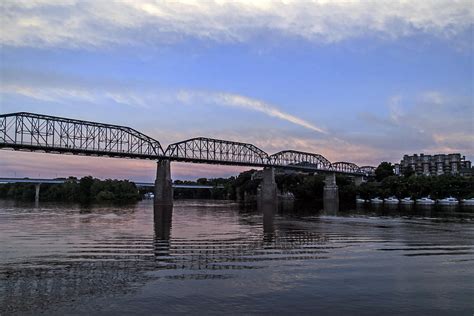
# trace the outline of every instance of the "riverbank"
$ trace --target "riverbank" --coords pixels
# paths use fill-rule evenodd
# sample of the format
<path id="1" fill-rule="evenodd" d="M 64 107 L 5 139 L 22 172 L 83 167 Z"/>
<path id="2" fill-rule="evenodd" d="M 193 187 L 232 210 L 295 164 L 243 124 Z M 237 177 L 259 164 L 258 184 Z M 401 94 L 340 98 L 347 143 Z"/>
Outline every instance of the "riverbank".
<path id="1" fill-rule="evenodd" d="M 376 197 L 383 198 L 390 197 L 418 199 L 429 196 L 434 199 L 440 199 L 451 196 L 459 200 L 464 199 L 474 198 L 474 178 L 449 175 L 434 176 L 426 177 L 413 175 L 409 177 L 393 176 L 387 176 L 378 181 L 374 178 L 370 178 L 366 182 L 357 187 L 349 176 L 337 175 L 336 180 L 339 190 L 339 198 L 341 202 L 352 203 L 358 197 L 365 200 L 369 200 Z M 61 184 L 41 184 L 40 201 L 86 202 L 139 201 L 147 192 L 153 192 L 153 188 L 138 188 L 134 183 L 127 180 L 100 180 L 90 176 L 79 179 L 71 177 Z M 261 180 L 256 170 L 250 170 L 241 173 L 236 177 L 208 179 L 202 178 L 192 181 L 175 180 L 174 185 L 192 185 L 211 186 L 213 189 L 189 188 L 175 188 L 174 193 L 174 199 L 203 199 L 249 201 L 255 201 Z M 325 176 L 321 175 L 315 175 L 300 173 L 277 173 L 275 179 L 280 197 L 308 203 L 322 202 Z M 33 201 L 35 197 L 35 187 L 32 183 L 0 184 L 0 198 L 27 201 Z"/>
<path id="2" fill-rule="evenodd" d="M 85 203 L 96 202 L 125 201 L 136 201 L 140 200 L 140 194 L 135 184 L 127 180 L 101 180 L 89 176 L 79 179 L 72 177 L 68 178 L 64 183 L 58 184 L 41 184 L 40 201 L 77 202 Z M 34 201 L 35 197 L 35 185 L 26 183 L 14 183 L 10 184 L 0 184 L 0 198 L 22 201 Z"/>

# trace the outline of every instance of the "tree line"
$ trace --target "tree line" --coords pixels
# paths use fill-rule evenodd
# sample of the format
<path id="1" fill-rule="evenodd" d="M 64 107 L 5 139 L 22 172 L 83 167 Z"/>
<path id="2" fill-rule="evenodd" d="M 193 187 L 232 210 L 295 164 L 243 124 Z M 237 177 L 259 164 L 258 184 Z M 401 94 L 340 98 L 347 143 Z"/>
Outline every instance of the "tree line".
<path id="1" fill-rule="evenodd" d="M 383 162 L 376 169 L 374 178 L 358 187 L 357 192 L 361 198 L 367 199 L 375 197 L 382 197 L 395 196 L 399 198 L 410 197 L 415 199 L 428 196 L 435 199 L 444 198 L 450 196 L 460 199 L 467 198 L 474 198 L 474 178 L 448 174 L 433 176 L 416 175 L 412 169 L 408 168 L 404 171 L 403 175 L 399 176 L 394 174 L 394 167 L 391 163 Z"/>
<path id="2" fill-rule="evenodd" d="M 40 191 L 40 201 L 56 201 L 77 202 L 86 203 L 91 202 L 114 201 L 136 201 L 140 199 L 140 194 L 135 184 L 127 180 L 110 180 L 112 179 L 103 180 L 97 179 L 90 176 L 87 176 L 80 179 L 73 177 L 67 178 L 63 184 L 41 184 Z M 35 199 L 35 185 L 26 183 L 13 183 L 9 184 L 4 184 L 0 185 L 0 198 L 8 198 L 17 200 L 32 201 Z"/>
<path id="3" fill-rule="evenodd" d="M 429 176 L 418 176 L 409 171 L 401 176 L 394 175 L 393 165 L 387 162 L 383 162 L 375 169 L 375 175 L 360 186 L 356 186 L 350 176 L 337 175 L 336 180 L 339 190 L 340 200 L 344 202 L 353 202 L 357 195 L 365 199 L 390 196 L 419 198 L 428 195 L 436 199 L 451 196 L 461 199 L 474 197 L 474 178 L 451 175 Z M 40 200 L 47 201 L 93 202 L 110 201 L 137 201 L 147 192 L 153 192 L 153 188 L 142 188 L 138 189 L 134 183 L 127 180 L 101 180 L 89 176 L 79 179 L 70 176 L 63 184 L 41 184 Z M 242 200 L 256 196 L 261 180 L 255 176 L 256 170 L 251 170 L 240 173 L 237 177 L 207 179 L 201 178 L 194 181 L 175 180 L 174 184 L 195 185 L 210 185 L 212 189 L 186 189 L 174 188 L 174 195 L 175 199 L 223 199 Z M 306 202 L 322 200 L 324 187 L 324 175 L 297 173 L 284 173 L 274 176 L 280 193 L 292 193 L 295 199 Z M 32 184 L 17 183 L 0 185 L 0 198 L 10 198 L 18 200 L 34 200 L 36 187 Z"/>

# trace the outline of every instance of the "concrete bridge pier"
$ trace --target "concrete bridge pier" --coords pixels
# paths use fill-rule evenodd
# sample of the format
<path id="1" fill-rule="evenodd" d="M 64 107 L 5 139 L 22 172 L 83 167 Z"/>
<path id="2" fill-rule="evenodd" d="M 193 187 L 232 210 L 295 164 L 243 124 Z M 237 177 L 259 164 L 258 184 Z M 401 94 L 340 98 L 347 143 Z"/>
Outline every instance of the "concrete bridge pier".
<path id="1" fill-rule="evenodd" d="M 338 211 L 339 207 L 339 198 L 338 187 L 336 183 L 336 178 L 335 173 L 328 173 L 330 174 L 326 174 L 325 183 L 323 194 L 323 198 L 324 210 L 327 212 L 333 213 Z"/>
<path id="2" fill-rule="evenodd" d="M 35 186 L 35 203 L 38 204 L 39 202 L 40 187 L 41 183 L 36 183 Z"/>
<path id="3" fill-rule="evenodd" d="M 277 194 L 277 185 L 275 179 L 275 175 L 274 168 L 266 168 L 263 170 L 263 174 L 261 185 L 260 183 L 259 197 L 258 197 L 261 203 L 275 203 L 278 197 Z"/>
<path id="4" fill-rule="evenodd" d="M 173 192 L 171 176 L 171 164 L 170 160 L 158 160 L 157 163 L 157 172 L 156 174 L 154 200 L 155 205 L 173 205 Z"/>

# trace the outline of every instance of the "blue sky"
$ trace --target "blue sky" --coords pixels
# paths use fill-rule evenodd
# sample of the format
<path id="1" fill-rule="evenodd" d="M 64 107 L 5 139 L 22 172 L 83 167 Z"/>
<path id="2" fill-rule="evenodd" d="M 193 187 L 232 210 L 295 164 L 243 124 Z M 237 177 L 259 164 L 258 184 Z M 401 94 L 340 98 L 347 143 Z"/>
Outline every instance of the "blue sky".
<path id="1" fill-rule="evenodd" d="M 474 12 L 472 1 L 314 1 L 214 1 L 51 1 L 37 1 L 2 1 L 0 88 L 0 112 L 28 111 L 131 126 L 157 139 L 164 145 L 195 136 L 205 136 L 253 143 L 269 153 L 290 149 L 320 153 L 332 161 L 351 161 L 361 165 L 376 165 L 381 161 L 398 162 L 405 153 L 444 153 L 459 152 L 474 160 L 473 24 Z M 0 152 L 0 167 L 4 176 L 48 176 L 84 175 L 145 180 L 154 179 L 153 162 Z M 175 164 L 173 171 L 174 178 L 225 176 L 239 172 L 241 168 Z"/>

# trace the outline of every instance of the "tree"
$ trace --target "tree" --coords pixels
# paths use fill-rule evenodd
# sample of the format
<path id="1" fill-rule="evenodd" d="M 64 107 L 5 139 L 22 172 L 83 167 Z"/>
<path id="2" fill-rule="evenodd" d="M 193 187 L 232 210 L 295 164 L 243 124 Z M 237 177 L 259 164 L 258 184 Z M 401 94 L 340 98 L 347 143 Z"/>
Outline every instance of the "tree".
<path id="1" fill-rule="evenodd" d="M 404 169 L 403 174 L 404 177 L 407 178 L 415 174 L 415 172 L 411 166 L 408 166 L 408 167 Z"/>
<path id="2" fill-rule="evenodd" d="M 91 176 L 87 176 L 80 179 L 79 184 L 79 200 L 82 202 L 87 202 L 91 200 L 91 190 L 93 183 L 94 185 L 94 180 Z"/>
<path id="3" fill-rule="evenodd" d="M 200 178 L 196 180 L 197 184 L 202 185 L 208 185 L 208 179 L 206 178 Z"/>
<path id="4" fill-rule="evenodd" d="M 391 163 L 387 162 L 383 162 L 376 168 L 375 173 L 375 177 L 377 181 L 381 181 L 386 178 L 394 175 L 394 167 Z"/>

